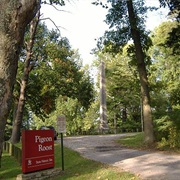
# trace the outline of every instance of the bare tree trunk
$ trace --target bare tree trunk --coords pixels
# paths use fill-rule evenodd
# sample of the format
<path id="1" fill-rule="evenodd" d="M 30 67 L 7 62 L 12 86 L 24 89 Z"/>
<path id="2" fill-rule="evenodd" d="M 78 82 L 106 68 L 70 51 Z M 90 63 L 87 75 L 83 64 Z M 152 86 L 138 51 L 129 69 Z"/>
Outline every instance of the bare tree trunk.
<path id="1" fill-rule="evenodd" d="M 148 80 L 145 63 L 143 50 L 142 49 L 141 41 L 140 37 L 140 33 L 138 29 L 137 24 L 136 18 L 133 7 L 132 0 L 127 0 L 127 5 L 128 9 L 129 19 L 131 27 L 131 31 L 133 39 L 135 46 L 137 62 L 137 67 L 139 74 L 141 86 L 142 105 L 143 114 L 144 124 L 145 143 L 149 144 L 153 143 L 155 139 L 154 136 L 152 119 L 152 115 L 150 103 L 150 97 L 149 93 Z"/>
<path id="2" fill-rule="evenodd" d="M 107 112 L 106 99 L 106 95 L 105 80 L 105 66 L 103 61 L 102 60 L 100 67 L 100 129 L 102 132 L 108 129 L 107 116 Z"/>
<path id="3" fill-rule="evenodd" d="M 126 122 L 127 120 L 127 111 L 126 107 L 127 106 L 123 107 L 122 112 L 122 122 Z"/>
<path id="4" fill-rule="evenodd" d="M 36 13 L 39 8 L 40 2 L 37 0 L 0 0 L 0 38 L 1 36 L 0 43 L 0 162 L 1 158 L 4 138 L 4 133 L 7 120 L 11 106 L 12 95 L 13 91 L 13 87 L 15 82 L 18 65 L 18 59 L 24 36 L 25 28 L 29 22 L 33 19 Z"/>
<path id="5" fill-rule="evenodd" d="M 117 121 L 116 114 L 114 114 L 114 134 L 117 134 Z"/>
<path id="6" fill-rule="evenodd" d="M 29 76 L 30 71 L 33 69 L 33 63 L 31 59 L 33 53 L 32 51 L 34 43 L 37 27 L 39 20 L 40 15 L 40 11 L 39 10 L 35 18 L 33 19 L 30 24 L 30 38 L 28 42 L 26 42 L 27 46 L 26 58 L 24 66 L 24 70 L 22 79 L 21 83 L 19 100 L 18 103 L 15 117 L 13 122 L 13 126 L 11 138 L 10 140 L 12 144 L 18 143 L 20 141 L 21 129 L 22 122 L 26 96 L 26 90 L 28 82 Z"/>

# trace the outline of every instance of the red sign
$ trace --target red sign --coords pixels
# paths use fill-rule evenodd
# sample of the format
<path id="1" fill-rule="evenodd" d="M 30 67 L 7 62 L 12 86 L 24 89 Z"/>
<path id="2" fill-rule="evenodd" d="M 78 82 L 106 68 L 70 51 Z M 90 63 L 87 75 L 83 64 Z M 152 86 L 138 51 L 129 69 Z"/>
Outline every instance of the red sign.
<path id="1" fill-rule="evenodd" d="M 54 167 L 54 134 L 53 130 L 23 130 L 22 133 L 22 172 L 25 173 L 32 172 L 45 169 L 52 168 Z"/>

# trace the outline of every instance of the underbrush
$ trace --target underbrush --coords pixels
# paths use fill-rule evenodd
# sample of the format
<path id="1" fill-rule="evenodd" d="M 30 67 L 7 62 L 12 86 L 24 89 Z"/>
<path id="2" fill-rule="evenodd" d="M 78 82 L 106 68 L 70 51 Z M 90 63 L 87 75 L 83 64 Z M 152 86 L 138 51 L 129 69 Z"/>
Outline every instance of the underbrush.
<path id="1" fill-rule="evenodd" d="M 127 136 L 125 137 L 121 138 L 116 142 L 120 143 L 120 144 L 130 148 L 134 148 L 146 150 L 154 150 L 165 151 L 171 153 L 175 152 L 176 153 L 180 153 L 179 143 L 178 141 L 176 145 L 174 142 L 174 140 L 172 140 L 172 143 L 170 140 L 168 141 L 164 138 L 162 138 L 162 140 L 158 142 L 156 142 L 152 144 L 147 146 L 144 142 L 144 133 L 137 133 L 134 135 Z M 173 137 L 174 134 L 172 130 L 172 137 L 170 139 Z"/>

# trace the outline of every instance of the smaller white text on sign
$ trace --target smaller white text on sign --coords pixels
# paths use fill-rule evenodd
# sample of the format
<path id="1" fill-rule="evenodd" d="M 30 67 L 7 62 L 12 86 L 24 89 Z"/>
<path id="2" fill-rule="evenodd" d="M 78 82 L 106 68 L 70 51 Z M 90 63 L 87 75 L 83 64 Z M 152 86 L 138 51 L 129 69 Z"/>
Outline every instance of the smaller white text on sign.
<path id="1" fill-rule="evenodd" d="M 66 133 L 66 119 L 64 115 L 59 115 L 57 118 L 57 129 L 59 133 Z"/>

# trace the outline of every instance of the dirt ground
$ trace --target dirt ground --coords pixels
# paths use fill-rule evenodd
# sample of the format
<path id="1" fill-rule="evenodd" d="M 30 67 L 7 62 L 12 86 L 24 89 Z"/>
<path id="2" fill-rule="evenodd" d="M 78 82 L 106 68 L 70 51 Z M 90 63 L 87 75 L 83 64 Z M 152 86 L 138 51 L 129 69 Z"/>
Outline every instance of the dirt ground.
<path id="1" fill-rule="evenodd" d="M 144 180 L 148 179 L 149 180 L 180 180 L 180 155 L 175 155 L 165 154 L 158 152 L 146 151 L 142 151 L 131 149 L 129 149 L 122 147 L 118 144 L 115 141 L 121 137 L 126 136 L 125 134 L 119 134 L 115 135 L 104 135 L 84 136 L 64 137 L 64 146 L 65 146 L 78 152 L 84 157 L 87 158 L 104 163 L 117 167 L 125 171 L 128 171 L 140 176 Z"/>

